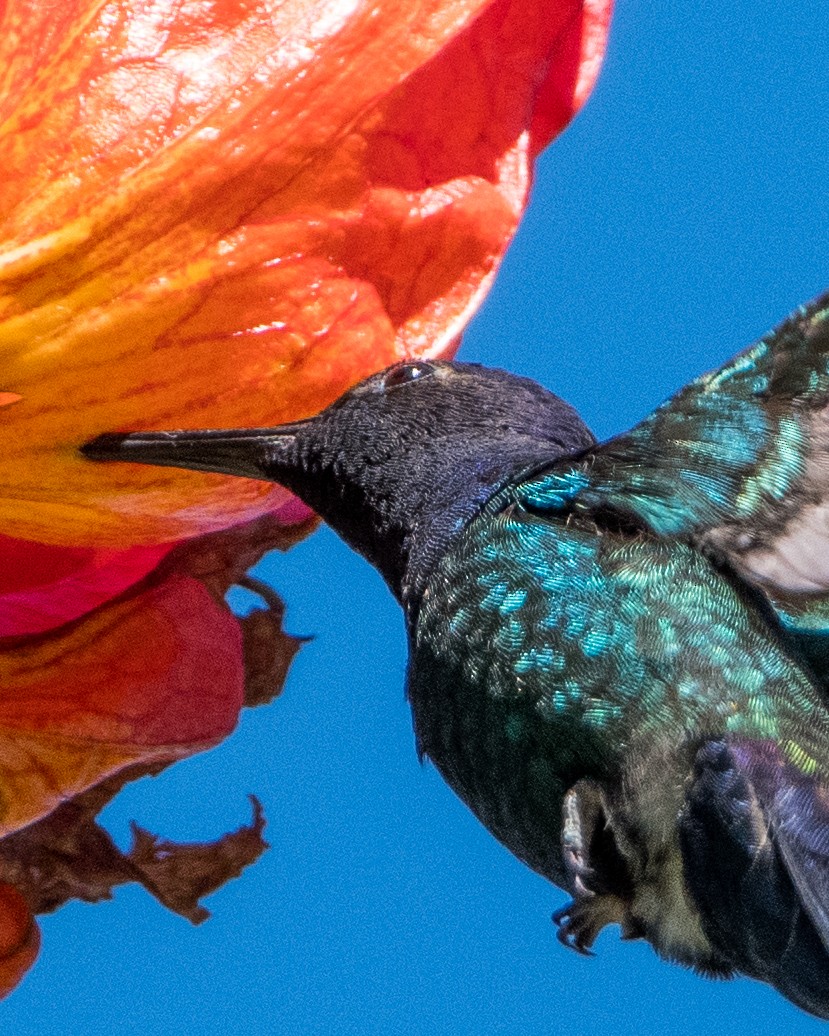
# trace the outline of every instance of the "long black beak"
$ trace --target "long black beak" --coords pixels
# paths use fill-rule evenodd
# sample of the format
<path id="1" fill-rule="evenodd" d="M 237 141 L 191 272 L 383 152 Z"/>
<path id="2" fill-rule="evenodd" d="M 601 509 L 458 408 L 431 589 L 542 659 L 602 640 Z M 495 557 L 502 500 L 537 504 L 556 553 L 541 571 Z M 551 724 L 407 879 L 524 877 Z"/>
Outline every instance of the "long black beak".
<path id="1" fill-rule="evenodd" d="M 83 446 L 80 452 L 88 458 L 99 461 L 119 461 L 173 467 L 267 480 L 271 480 L 270 467 L 279 467 L 279 459 L 292 449 L 297 434 L 308 422 L 302 421 L 273 428 L 193 431 L 145 432 L 101 435 Z"/>

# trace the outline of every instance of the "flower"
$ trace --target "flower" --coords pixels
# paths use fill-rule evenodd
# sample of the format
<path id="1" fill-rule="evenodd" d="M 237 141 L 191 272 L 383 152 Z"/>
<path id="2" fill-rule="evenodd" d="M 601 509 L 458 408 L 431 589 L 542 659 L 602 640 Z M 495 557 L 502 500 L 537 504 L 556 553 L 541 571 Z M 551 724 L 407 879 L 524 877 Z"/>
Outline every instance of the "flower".
<path id="1" fill-rule="evenodd" d="M 357 380 L 403 356 L 447 353 L 489 284 L 526 204 L 532 157 L 573 115 L 595 79 L 609 16 L 608 0 L 328 0 L 176 2 L 172 0 L 64 0 L 45 6 L 32 0 L 10 0 L 0 41 L 0 63 L 6 70 L 0 142 L 4 189 L 0 202 L 0 388 L 7 404 L 0 408 L 0 531 L 39 543 L 114 548 L 175 540 L 253 518 L 286 499 L 283 490 L 208 475 L 93 465 L 77 456 L 77 446 L 100 432 L 131 428 L 269 425 L 315 413 Z"/>
<path id="2" fill-rule="evenodd" d="M 38 952 L 31 912 L 42 900 L 29 885 L 20 902 L 22 835 L 48 839 L 50 812 L 123 773 L 163 765 L 222 739 L 233 727 L 247 689 L 282 674 L 292 653 L 268 618 L 246 627 L 228 613 L 221 595 L 264 549 L 306 531 L 310 516 L 279 487 L 203 474 L 88 462 L 77 447 L 99 433 L 125 429 L 272 425 L 314 414 L 356 381 L 402 357 L 449 355 L 497 270 L 527 201 L 533 158 L 582 105 L 598 73 L 608 29 L 609 0 L 84 0 L 9 0 L 0 19 L 0 164 L 5 174 L 0 206 L 0 646 L 0 829 L 6 833 L 0 888 L 0 956 L 7 945 L 6 988 L 11 988 Z M 249 861 L 262 849 L 240 834 Z M 193 548 L 172 545 L 195 535 Z"/>

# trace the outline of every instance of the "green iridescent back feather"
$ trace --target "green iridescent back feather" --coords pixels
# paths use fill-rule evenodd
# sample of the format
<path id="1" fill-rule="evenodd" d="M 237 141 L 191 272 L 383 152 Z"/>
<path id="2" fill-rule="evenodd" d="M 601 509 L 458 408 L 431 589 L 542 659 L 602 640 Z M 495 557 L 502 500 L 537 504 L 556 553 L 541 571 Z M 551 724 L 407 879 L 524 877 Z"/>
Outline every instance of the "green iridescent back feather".
<path id="1" fill-rule="evenodd" d="M 792 650 L 801 655 L 829 692 L 829 561 L 829 503 L 829 294 L 796 312 L 780 327 L 720 369 L 696 379 L 630 431 L 591 450 L 574 463 L 556 465 L 529 482 L 523 491 L 527 505 L 543 512 L 564 509 L 580 514 L 610 511 L 633 519 L 662 536 L 682 539 L 719 556 L 759 589 L 778 613 Z"/>
<path id="2" fill-rule="evenodd" d="M 631 510 L 662 536 L 690 536 L 722 523 L 744 527 L 766 520 L 775 528 L 798 506 L 809 453 L 826 447 L 824 442 L 811 436 L 813 419 L 829 405 L 829 295 L 799 310 L 779 328 L 720 369 L 694 380 L 630 431 L 587 453 L 580 465 L 548 473 L 526 488 L 538 508 L 549 500 L 555 510 L 563 499 L 577 497 L 580 509 L 612 505 Z"/>

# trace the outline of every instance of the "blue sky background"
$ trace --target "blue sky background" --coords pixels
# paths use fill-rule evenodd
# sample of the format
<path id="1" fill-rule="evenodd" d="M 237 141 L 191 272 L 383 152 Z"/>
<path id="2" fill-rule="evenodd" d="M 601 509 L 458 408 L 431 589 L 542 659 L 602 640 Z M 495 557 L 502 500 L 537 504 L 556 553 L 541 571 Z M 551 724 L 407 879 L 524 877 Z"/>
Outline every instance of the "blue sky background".
<path id="1" fill-rule="evenodd" d="M 207 902 L 215 916 L 199 929 L 168 913 L 140 889 L 123 889 L 109 905 L 71 905 L 44 921 L 41 961 L 19 991 L 0 1008 L 3 1031 L 17 1034 L 291 1034 L 451 1036 L 656 1033 L 683 1036 L 724 1026 L 731 1035 L 777 1032 L 807 1036 L 824 1028 L 764 987 L 744 980 L 714 983 L 660 962 L 646 945 L 620 943 L 613 928 L 599 939 L 596 959 L 584 960 L 558 945 L 549 917 L 565 896 L 519 864 L 477 824 L 431 769 L 417 764 L 402 686 L 405 659 L 402 619 L 379 577 L 324 530 L 289 554 L 266 560 L 259 572 L 286 596 L 290 630 L 316 635 L 295 663 L 284 697 L 269 708 L 246 713 L 236 734 L 220 748 L 129 788 L 104 814 L 110 830 L 126 846 L 130 818 L 170 838 L 202 840 L 248 819 L 247 792 L 257 792 L 266 808 L 271 849 L 258 865 Z M 829 10 L 817 0 L 733 0 L 723 4 L 619 0 L 606 64 L 595 95 L 582 115 L 540 161 L 532 206 L 492 293 L 466 338 L 461 358 L 500 365 L 537 378 L 575 404 L 600 437 L 625 428 L 689 379 L 727 358 L 829 284 Z"/>

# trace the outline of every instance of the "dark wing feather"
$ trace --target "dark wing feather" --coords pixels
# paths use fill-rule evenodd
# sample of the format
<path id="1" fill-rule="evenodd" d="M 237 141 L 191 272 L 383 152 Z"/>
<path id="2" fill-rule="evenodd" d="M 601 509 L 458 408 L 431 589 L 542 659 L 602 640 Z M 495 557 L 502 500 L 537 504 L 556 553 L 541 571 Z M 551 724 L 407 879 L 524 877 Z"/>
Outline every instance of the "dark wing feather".
<path id="1" fill-rule="evenodd" d="M 576 463 L 560 464 L 526 482 L 520 493 L 528 505 L 539 510 L 567 510 L 644 525 L 660 535 L 685 539 L 718 555 L 771 600 L 791 638 L 814 665 L 824 666 L 829 654 L 829 293 L 797 311 L 774 331 L 720 369 L 696 379 L 630 431 L 586 452 Z"/>

